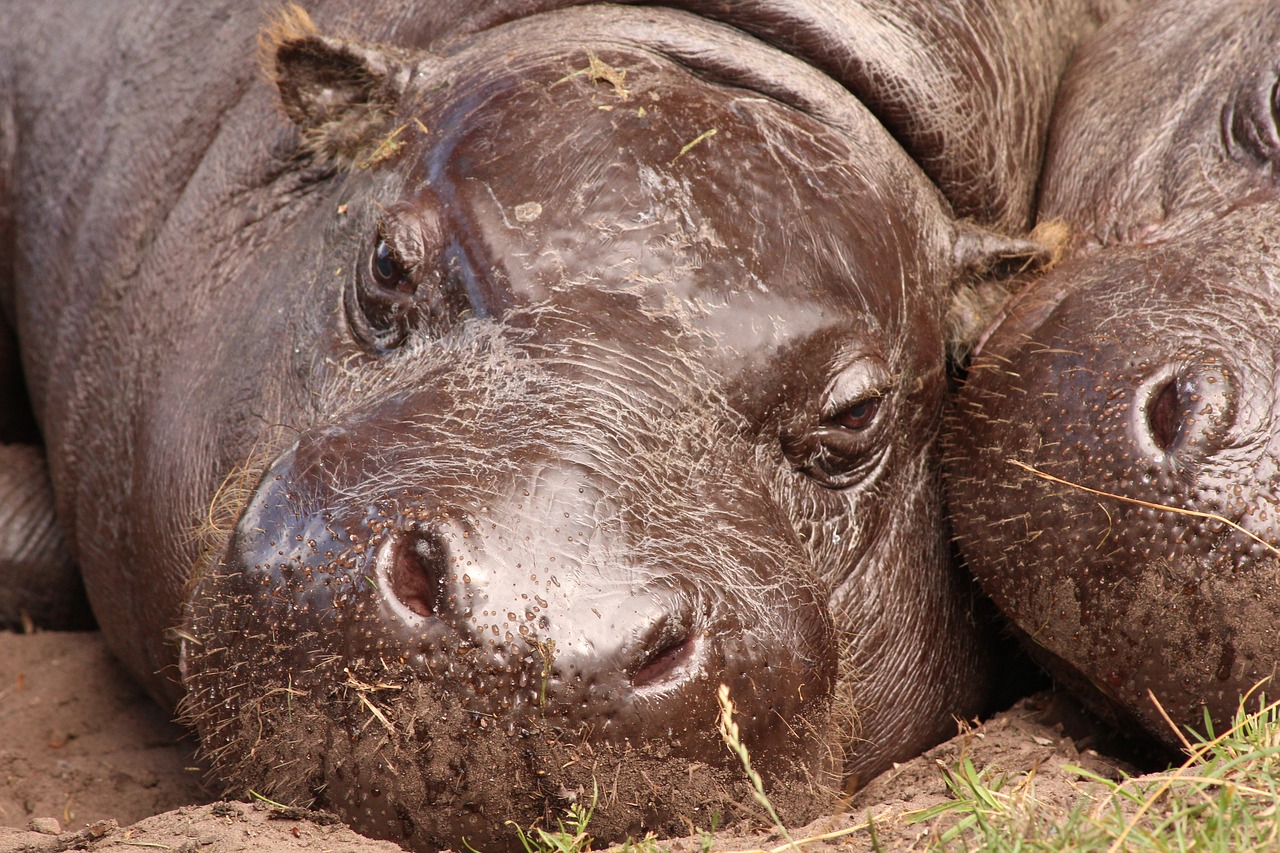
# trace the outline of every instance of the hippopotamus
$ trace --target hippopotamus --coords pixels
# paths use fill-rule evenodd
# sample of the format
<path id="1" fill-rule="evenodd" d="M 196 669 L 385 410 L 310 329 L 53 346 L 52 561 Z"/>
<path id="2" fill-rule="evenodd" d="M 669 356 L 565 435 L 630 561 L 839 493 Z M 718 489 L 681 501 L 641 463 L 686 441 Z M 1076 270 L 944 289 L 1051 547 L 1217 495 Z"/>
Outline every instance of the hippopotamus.
<path id="1" fill-rule="evenodd" d="M 944 319 L 961 286 L 1002 259 L 1041 251 L 1015 234 L 1026 224 L 1050 101 L 1071 47 L 1106 11 L 1092 3 L 866 4 L 688 2 L 678 9 L 541 2 L 318 3 L 264 20 L 238 3 L 8 4 L 0 73 L 1 302 L 22 358 L 22 389 L 40 429 L 58 521 L 107 641 L 132 675 L 198 730 L 202 751 L 229 789 L 333 809 L 360 830 L 414 847 L 512 845 L 509 827 L 554 818 L 567 803 L 594 801 L 597 839 L 706 825 L 748 793 L 743 769 L 717 733 L 721 687 L 732 700 L 741 740 L 785 820 L 805 820 L 881 770 L 939 740 L 982 707 L 992 671 L 970 584 L 948 560 L 936 442 L 946 384 Z"/>
<path id="2" fill-rule="evenodd" d="M 1280 470 L 1276 368 L 1280 347 L 1280 199 L 1275 182 L 1280 145 L 1277 69 L 1280 11 L 1274 3 L 1209 2 L 1149 4 L 1108 24 L 1082 45 L 1065 77 L 1051 124 L 1038 216 L 1069 225 L 1068 260 L 1021 291 L 983 341 L 948 422 L 948 494 L 956 534 L 971 570 L 1051 672 L 1110 718 L 1139 726 L 1173 747 L 1186 742 L 1185 727 L 1204 731 L 1205 714 L 1220 733 L 1258 682 L 1275 675 L 1280 647 L 1280 595 L 1275 586 L 1280 528 L 1276 507 Z"/>

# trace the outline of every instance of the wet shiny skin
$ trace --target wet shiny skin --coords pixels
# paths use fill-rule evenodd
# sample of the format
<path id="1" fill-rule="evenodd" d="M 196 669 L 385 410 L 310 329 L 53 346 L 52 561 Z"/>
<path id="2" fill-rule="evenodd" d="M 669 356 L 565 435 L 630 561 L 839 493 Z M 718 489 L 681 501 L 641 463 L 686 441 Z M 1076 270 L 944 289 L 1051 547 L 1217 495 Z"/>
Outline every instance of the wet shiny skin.
<path id="1" fill-rule="evenodd" d="M 546 824 L 600 786 L 596 839 L 730 822 L 746 795 L 740 769 L 716 740 L 714 686 L 729 680 L 747 741 L 786 820 L 795 824 L 833 801 L 813 784 L 854 786 L 941 739 L 981 706 L 990 674 L 967 583 L 953 571 L 942 529 L 936 437 L 943 389 L 942 316 L 954 284 L 1020 247 L 963 219 L 1012 232 L 1026 226 L 1056 80 L 1076 40 L 1119 2 L 703 2 L 626 7 L 561 0 L 313 0 L 314 28 L 286 15 L 272 23 L 254 62 L 262 11 L 251 4 L 10 0 L 0 12 L 0 293 L 46 448 L 58 517 L 113 653 L 160 702 L 182 705 L 227 787 L 328 806 L 366 830 L 421 848 L 515 844 L 504 821 Z"/>

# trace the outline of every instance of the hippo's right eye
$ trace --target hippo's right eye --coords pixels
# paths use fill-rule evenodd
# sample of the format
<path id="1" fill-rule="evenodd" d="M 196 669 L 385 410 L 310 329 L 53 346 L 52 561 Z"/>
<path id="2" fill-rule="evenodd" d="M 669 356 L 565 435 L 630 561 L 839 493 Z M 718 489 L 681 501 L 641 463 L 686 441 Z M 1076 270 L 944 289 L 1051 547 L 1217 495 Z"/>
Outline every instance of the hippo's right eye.
<path id="1" fill-rule="evenodd" d="M 407 261 L 406 256 L 412 257 L 417 254 L 415 243 L 402 225 L 394 229 L 385 222 L 378 230 L 363 265 L 358 266 L 354 286 L 350 291 L 348 310 L 353 330 L 363 343 L 377 351 L 388 351 L 395 348 L 404 340 L 413 321 L 417 291 L 416 265 Z"/>
<path id="2" fill-rule="evenodd" d="M 347 314 L 353 334 L 364 347 L 378 354 L 388 353 L 401 345 L 413 331 L 438 333 L 469 312 L 470 304 L 464 277 L 467 266 L 447 235 L 438 200 L 426 189 L 411 201 L 388 206 L 370 241 L 365 243 L 346 295 Z"/>

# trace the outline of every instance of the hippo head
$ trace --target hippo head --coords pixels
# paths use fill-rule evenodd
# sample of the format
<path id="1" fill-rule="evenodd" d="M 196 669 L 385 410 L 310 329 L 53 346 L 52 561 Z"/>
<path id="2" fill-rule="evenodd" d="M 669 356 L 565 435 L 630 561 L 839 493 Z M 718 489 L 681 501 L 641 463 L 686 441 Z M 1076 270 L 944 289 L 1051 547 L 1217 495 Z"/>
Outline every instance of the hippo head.
<path id="1" fill-rule="evenodd" d="M 1280 563 L 1280 459 L 1278 373 L 1280 362 L 1280 200 L 1272 183 L 1279 158 L 1275 40 L 1280 24 L 1275 4 L 1242 4 L 1239 15 L 1223 16 L 1216 4 L 1158 4 L 1101 33 L 1077 58 L 1055 116 L 1040 216 L 1065 219 L 1076 233 L 1077 256 L 1026 288 L 985 338 L 948 427 L 948 492 L 955 530 L 972 571 L 1056 677 L 1090 696 L 1097 709 L 1132 719 L 1173 746 L 1180 740 L 1155 703 L 1178 725 L 1203 729 L 1206 708 L 1219 732 L 1228 727 L 1242 695 L 1276 672 L 1280 602 L 1274 579 Z M 1115 85 L 1143 73 L 1150 86 Z M 1196 56 L 1196 62 L 1170 63 L 1171 56 Z"/>
<path id="2" fill-rule="evenodd" d="M 288 238 L 252 275 L 299 287 L 263 287 L 255 302 L 225 307 L 246 317 L 285 316 L 278 337 L 246 336 L 228 345 L 245 381 L 210 393 L 256 399 L 238 447 L 255 447 L 214 500 L 207 553 L 189 583 L 180 663 L 187 710 L 217 771 L 237 786 L 339 810 L 357 829 L 412 845 L 511 843 L 507 821 L 553 820 L 567 802 L 598 799 L 597 837 L 707 825 L 747 795 L 744 773 L 717 733 L 719 685 L 728 686 L 745 744 L 787 820 L 805 820 L 833 801 L 821 792 L 869 775 L 941 738 L 981 702 L 987 676 L 966 588 L 947 565 L 934 451 L 945 381 L 942 323 L 949 289 L 971 244 L 932 187 L 866 111 L 818 73 L 723 27 L 666 12 L 581 9 L 508 23 L 429 57 L 320 36 L 299 23 L 274 34 L 273 61 L 282 100 L 310 153 Z"/>
<path id="3" fill-rule="evenodd" d="M 967 560 L 985 588 L 1059 679 L 1089 694 L 1105 713 L 1128 710 L 1149 730 L 1175 744 L 1176 737 L 1148 697 L 1150 690 L 1178 724 L 1202 726 L 1205 707 L 1221 731 L 1246 691 L 1276 668 L 1280 603 L 1273 580 L 1280 563 L 1277 493 L 1280 488 L 1280 398 L 1275 385 L 1280 355 L 1280 270 L 1275 257 L 1277 202 L 1243 208 L 1150 245 L 1117 247 L 1061 266 L 1022 296 L 976 358 L 949 427 L 948 487 L 954 524 Z"/>

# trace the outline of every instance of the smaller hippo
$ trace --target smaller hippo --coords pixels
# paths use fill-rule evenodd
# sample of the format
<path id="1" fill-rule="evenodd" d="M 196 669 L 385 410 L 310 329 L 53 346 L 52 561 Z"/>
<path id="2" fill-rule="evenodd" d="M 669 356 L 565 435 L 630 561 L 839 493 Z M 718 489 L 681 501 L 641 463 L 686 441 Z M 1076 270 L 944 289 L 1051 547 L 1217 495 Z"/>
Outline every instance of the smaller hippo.
<path id="1" fill-rule="evenodd" d="M 1070 224 L 1074 257 L 1021 292 L 981 345 L 948 422 L 947 485 L 956 534 L 972 571 L 1054 675 L 1084 693 L 1101 710 L 1130 717 L 1172 746 L 1182 737 L 1162 716 L 1160 705 L 1178 727 L 1203 726 L 1205 709 L 1220 732 L 1254 684 L 1274 675 L 1280 658 L 1280 435 L 1280 387 L 1280 191 L 1274 183 L 1280 156 L 1280 8 L 1273 3 L 1177 2 L 1149 6 L 1099 31 L 1075 56 L 1053 118 L 1038 216 Z"/>

